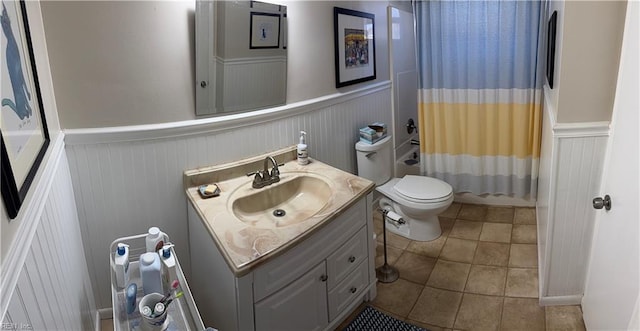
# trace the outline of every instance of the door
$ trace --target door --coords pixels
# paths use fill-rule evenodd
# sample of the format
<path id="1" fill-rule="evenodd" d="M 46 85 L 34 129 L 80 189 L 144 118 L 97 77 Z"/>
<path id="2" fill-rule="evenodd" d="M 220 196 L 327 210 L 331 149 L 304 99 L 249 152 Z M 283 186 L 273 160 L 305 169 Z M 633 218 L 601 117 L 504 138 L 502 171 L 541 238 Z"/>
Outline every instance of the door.
<path id="1" fill-rule="evenodd" d="M 324 330 L 328 324 L 327 289 L 327 280 L 325 263 L 324 261 L 287 286 L 255 304 L 255 318 L 256 330 L 277 330 L 281 331 L 316 330 Z"/>
<path id="2" fill-rule="evenodd" d="M 638 208 L 639 200 L 639 154 L 638 113 L 640 109 L 638 98 L 640 69 L 638 64 L 640 56 L 638 51 L 640 36 L 639 18 L 640 2 L 629 1 L 625 26 L 612 125 L 612 131 L 606 157 L 601 195 L 607 194 L 611 196 L 612 205 L 610 210 L 601 209 L 597 217 L 584 297 L 582 301 L 583 315 L 587 329 L 600 330 L 620 330 L 633 329 L 638 326 L 638 304 L 640 276 L 639 265 L 640 217 Z"/>

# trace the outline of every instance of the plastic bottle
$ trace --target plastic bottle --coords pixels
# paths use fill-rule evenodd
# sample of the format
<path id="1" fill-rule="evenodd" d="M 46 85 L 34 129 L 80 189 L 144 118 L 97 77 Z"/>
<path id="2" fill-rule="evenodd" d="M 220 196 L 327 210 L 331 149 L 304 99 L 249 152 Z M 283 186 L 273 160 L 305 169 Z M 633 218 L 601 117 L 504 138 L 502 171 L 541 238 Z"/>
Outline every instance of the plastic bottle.
<path id="1" fill-rule="evenodd" d="M 144 294 L 157 293 L 164 294 L 163 290 L 162 279 L 162 269 L 159 255 L 155 252 L 148 252 L 140 255 L 140 274 L 142 282 L 143 292 Z"/>
<path id="2" fill-rule="evenodd" d="M 309 163 L 307 145 L 305 142 L 305 137 L 307 133 L 304 131 L 300 131 L 300 134 L 299 143 L 297 146 L 297 156 L 298 164 L 303 165 L 305 165 Z"/>
<path id="3" fill-rule="evenodd" d="M 116 284 L 118 288 L 124 288 L 129 281 L 129 245 L 122 243 L 118 243 L 117 246 L 115 257 L 114 256 L 115 264 Z"/>
<path id="4" fill-rule="evenodd" d="M 169 289 L 172 282 L 177 279 L 176 264 L 175 256 L 172 253 L 171 248 L 175 245 L 171 244 L 166 244 L 163 248 L 158 251 L 160 258 L 163 263 L 163 270 L 164 268 L 163 277 L 164 285 Z"/>
<path id="5" fill-rule="evenodd" d="M 160 231 L 159 227 L 152 227 L 148 229 L 148 233 L 145 239 L 146 245 L 146 251 L 155 253 L 164 246 L 164 233 Z"/>

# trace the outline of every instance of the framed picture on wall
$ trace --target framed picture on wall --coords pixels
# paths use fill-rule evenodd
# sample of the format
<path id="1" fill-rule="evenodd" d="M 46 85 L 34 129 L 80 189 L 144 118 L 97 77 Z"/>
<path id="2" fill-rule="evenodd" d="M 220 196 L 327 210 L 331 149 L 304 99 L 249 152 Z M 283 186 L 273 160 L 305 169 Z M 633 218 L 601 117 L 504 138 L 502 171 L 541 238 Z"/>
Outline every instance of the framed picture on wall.
<path id="1" fill-rule="evenodd" d="M 1 93 L 0 131 L 1 151 L 0 159 L 1 165 L 1 192 L 4 204 L 8 214 L 11 219 L 16 217 L 29 189 L 50 142 L 42 101 L 28 21 L 25 1 L 2 1 L 2 11 L 0 16 L 2 28 L 1 47 L 2 52 L 0 89 Z"/>
<path id="2" fill-rule="evenodd" d="M 375 15 L 358 11 L 342 8 L 334 7 L 334 28 L 335 50 L 335 68 L 336 86 L 337 88 L 362 82 L 375 79 L 376 75 L 374 28 Z"/>
<path id="3" fill-rule="evenodd" d="M 250 49 L 269 48 L 280 48 L 280 22 L 281 18 L 280 14 L 272 13 L 251 12 L 250 35 Z"/>

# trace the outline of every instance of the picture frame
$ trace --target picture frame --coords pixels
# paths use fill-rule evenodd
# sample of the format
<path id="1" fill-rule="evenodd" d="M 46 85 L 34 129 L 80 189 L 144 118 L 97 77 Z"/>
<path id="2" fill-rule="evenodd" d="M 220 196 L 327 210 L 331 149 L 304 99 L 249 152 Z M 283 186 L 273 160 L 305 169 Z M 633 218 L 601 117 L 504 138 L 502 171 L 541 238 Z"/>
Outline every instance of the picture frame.
<path id="1" fill-rule="evenodd" d="M 546 74 L 547 80 L 549 84 L 550 89 L 553 89 L 554 81 L 555 54 L 556 38 L 557 11 L 554 11 L 551 16 L 548 23 L 547 40 L 547 49 L 546 70 Z"/>
<path id="2" fill-rule="evenodd" d="M 251 12 L 250 33 L 250 49 L 259 49 L 280 48 L 280 27 L 281 15 L 276 13 L 256 12 Z"/>
<path id="3" fill-rule="evenodd" d="M 335 70 L 336 88 L 338 88 L 375 79 L 376 75 L 375 46 L 375 15 L 372 14 L 344 8 L 334 7 L 334 29 L 335 51 Z"/>
<path id="4" fill-rule="evenodd" d="M 26 6 L 24 0 L 8 1 L 4 0 L 2 4 L 2 10 L 0 17 L 2 23 L 1 50 L 3 54 L 0 71 L 1 76 L 0 95 L 1 102 L 0 141 L 1 146 L 0 165 L 1 194 L 9 218 L 14 219 L 17 215 L 27 194 L 48 147 L 50 141 L 41 94 L 28 20 Z"/>

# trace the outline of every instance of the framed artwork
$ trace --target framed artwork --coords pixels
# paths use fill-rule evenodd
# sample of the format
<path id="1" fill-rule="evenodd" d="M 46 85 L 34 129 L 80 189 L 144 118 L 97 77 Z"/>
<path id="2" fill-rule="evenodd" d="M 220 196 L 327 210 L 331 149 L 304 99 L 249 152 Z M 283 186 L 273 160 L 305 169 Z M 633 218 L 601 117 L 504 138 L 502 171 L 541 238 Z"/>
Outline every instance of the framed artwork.
<path id="1" fill-rule="evenodd" d="M 555 58 L 556 36 L 557 12 L 558 11 L 554 11 L 551 16 L 548 23 L 547 46 L 547 56 L 546 75 L 550 88 L 553 89 L 554 79 L 554 66 Z"/>
<path id="2" fill-rule="evenodd" d="M 8 214 L 11 219 L 16 217 L 41 163 L 50 141 L 42 101 L 27 16 L 25 1 L 9 1 L 3 0 L 0 18 L 2 27 L 1 48 L 2 55 L 1 65 L 0 96 L 1 100 L 0 125 L 1 155 L 1 194 Z"/>
<path id="3" fill-rule="evenodd" d="M 358 11 L 342 8 L 334 7 L 334 27 L 335 49 L 335 68 L 336 86 L 337 88 L 362 82 L 375 79 L 376 75 L 374 31 L 374 27 L 375 15 Z"/>
<path id="4" fill-rule="evenodd" d="M 280 48 L 280 21 L 281 17 L 280 14 L 272 13 L 251 12 L 250 37 L 250 49 L 269 48 Z"/>

